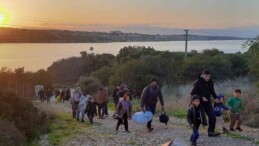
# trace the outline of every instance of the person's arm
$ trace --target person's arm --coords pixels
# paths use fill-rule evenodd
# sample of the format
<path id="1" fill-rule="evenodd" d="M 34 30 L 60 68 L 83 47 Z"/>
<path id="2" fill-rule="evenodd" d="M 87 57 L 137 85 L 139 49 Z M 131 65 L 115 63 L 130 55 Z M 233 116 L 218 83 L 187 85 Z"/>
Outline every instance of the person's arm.
<path id="1" fill-rule="evenodd" d="M 203 120 L 203 124 L 202 122 L 203 126 L 207 126 L 208 124 L 207 120 L 204 109 L 202 107 L 201 111 L 201 115 Z"/>
<path id="2" fill-rule="evenodd" d="M 194 83 L 190 94 L 191 94 L 191 96 L 195 95 L 196 94 L 197 96 L 199 91 L 198 90 L 199 83 L 197 79 Z"/>
<path id="3" fill-rule="evenodd" d="M 162 89 L 159 89 L 159 93 L 158 94 L 159 100 L 161 104 L 161 106 L 164 106 L 164 101 L 163 96 L 161 90 Z"/>
<path id="4" fill-rule="evenodd" d="M 217 99 L 217 96 L 215 92 L 214 85 L 213 81 L 211 81 L 212 86 L 211 89 L 210 94 L 211 92 L 211 95 L 215 98 L 213 99 Z"/>
<path id="5" fill-rule="evenodd" d="M 192 128 L 194 124 L 193 121 L 193 116 L 191 110 L 192 109 L 188 109 L 187 114 L 187 121 Z"/>
<path id="6" fill-rule="evenodd" d="M 231 97 L 227 100 L 226 105 L 227 107 L 232 109 L 233 108 L 232 105 L 232 98 Z"/>
<path id="7" fill-rule="evenodd" d="M 222 105 L 224 106 L 222 106 L 224 110 L 230 110 L 230 108 L 229 108 L 223 104 Z"/>

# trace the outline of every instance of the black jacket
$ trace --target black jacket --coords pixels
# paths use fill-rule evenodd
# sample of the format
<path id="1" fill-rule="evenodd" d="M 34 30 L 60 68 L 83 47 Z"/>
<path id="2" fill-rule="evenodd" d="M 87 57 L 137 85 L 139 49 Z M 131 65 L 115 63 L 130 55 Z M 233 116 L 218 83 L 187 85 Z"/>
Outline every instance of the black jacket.
<path id="1" fill-rule="evenodd" d="M 191 95 L 195 95 L 195 94 L 201 97 L 201 98 L 203 97 L 207 98 L 209 104 L 210 102 L 211 104 L 211 98 L 210 100 L 211 94 L 216 100 L 217 96 L 214 89 L 214 84 L 212 80 L 210 79 L 208 82 L 203 79 L 204 78 L 200 78 L 198 79 L 194 82 L 193 87 L 191 93 Z"/>
<path id="2" fill-rule="evenodd" d="M 118 92 L 121 91 L 117 88 L 115 88 L 113 92 L 113 96 L 114 102 L 117 101 L 119 101 L 119 97 Z"/>
<path id="3" fill-rule="evenodd" d="M 148 87 L 145 87 L 142 93 L 141 98 L 141 107 L 144 107 L 144 105 L 149 105 L 156 104 L 158 101 L 158 97 L 161 105 L 164 105 L 164 102 L 162 93 L 160 88 L 158 86 L 156 89 L 152 89 L 150 86 L 146 86 Z"/>
<path id="4" fill-rule="evenodd" d="M 86 110 L 85 110 L 88 116 L 89 115 L 95 115 L 93 114 L 97 115 L 96 104 L 96 102 L 92 102 L 88 101 L 86 108 Z"/>
<path id="5" fill-rule="evenodd" d="M 203 126 L 207 126 L 207 120 L 205 114 L 205 113 L 202 107 L 200 106 L 196 108 L 192 105 L 191 105 L 188 110 L 187 113 L 187 120 L 189 124 L 194 126 L 197 127 L 198 127 L 199 124 L 202 124 Z M 200 119 L 200 121 L 197 120 Z"/>

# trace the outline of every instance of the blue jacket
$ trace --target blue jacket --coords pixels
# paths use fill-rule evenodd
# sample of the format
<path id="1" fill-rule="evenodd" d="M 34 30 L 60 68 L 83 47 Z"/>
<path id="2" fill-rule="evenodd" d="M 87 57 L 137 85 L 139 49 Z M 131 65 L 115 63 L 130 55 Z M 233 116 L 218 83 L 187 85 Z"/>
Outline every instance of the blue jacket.
<path id="1" fill-rule="evenodd" d="M 227 108 L 223 103 L 214 103 L 214 108 L 213 108 L 215 116 L 219 117 L 220 116 L 221 116 L 224 110 L 229 110 L 228 106 Z"/>

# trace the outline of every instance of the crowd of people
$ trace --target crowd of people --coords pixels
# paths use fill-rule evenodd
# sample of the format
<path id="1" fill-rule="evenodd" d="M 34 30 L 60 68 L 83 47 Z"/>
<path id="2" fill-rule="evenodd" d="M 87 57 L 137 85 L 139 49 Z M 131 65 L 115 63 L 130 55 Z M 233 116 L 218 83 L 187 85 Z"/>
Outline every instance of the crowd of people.
<path id="1" fill-rule="evenodd" d="M 233 97 L 230 97 L 227 101 L 225 106 L 224 101 L 224 95 L 220 94 L 217 95 L 214 89 L 214 84 L 209 70 L 204 70 L 198 77 L 198 78 L 194 83 L 190 94 L 191 98 L 189 105 L 187 112 L 187 120 L 192 130 L 192 134 L 190 140 L 192 146 L 196 146 L 199 135 L 199 129 L 200 125 L 204 126 L 208 126 L 208 137 L 216 137 L 220 135 L 220 133 L 215 131 L 216 124 L 217 120 L 221 125 L 224 134 L 230 131 L 242 131 L 241 126 L 242 114 L 243 106 L 242 108 L 241 89 L 233 89 Z M 78 87 L 71 97 L 70 89 L 62 89 L 60 93 L 59 89 L 55 95 L 58 102 L 71 99 L 70 100 L 72 107 L 72 117 L 84 123 L 86 114 L 90 123 L 93 123 L 93 119 L 96 115 L 100 119 L 105 119 L 108 115 L 108 93 L 107 89 L 103 87 L 99 87 L 96 97 L 89 95 Z M 117 119 L 116 131 L 118 131 L 120 125 L 123 124 L 125 128 L 125 131 L 129 132 L 128 120 L 132 120 L 132 94 L 125 83 L 115 88 L 112 94 L 115 108 L 115 112 L 113 118 Z M 141 95 L 140 106 L 143 112 L 150 111 L 153 115 L 155 114 L 158 101 L 161 103 L 161 111 L 164 111 L 164 97 L 156 79 L 152 79 L 149 85 L 144 88 Z M 48 89 L 46 92 L 42 89 L 39 93 L 39 97 L 43 103 L 46 96 L 48 102 L 52 92 Z M 230 123 L 228 131 L 223 118 L 223 113 L 227 109 L 229 112 Z M 151 132 L 155 129 L 152 125 L 152 118 L 146 125 L 147 130 Z M 211 100 L 211 95 L 214 99 L 213 103 Z M 208 116 L 208 122 L 206 121 Z"/>
<path id="2" fill-rule="evenodd" d="M 59 89 L 56 89 L 55 94 L 55 98 L 57 102 L 60 102 L 69 101 L 71 97 L 71 92 L 69 88 L 63 88 L 62 90 L 61 88 L 61 92 Z M 44 103 L 46 99 L 47 103 L 49 103 L 51 98 L 53 95 L 53 91 L 49 88 L 46 90 L 43 89 L 45 88 L 41 88 L 39 92 L 38 91 L 38 96 L 40 99 L 41 103 Z"/>

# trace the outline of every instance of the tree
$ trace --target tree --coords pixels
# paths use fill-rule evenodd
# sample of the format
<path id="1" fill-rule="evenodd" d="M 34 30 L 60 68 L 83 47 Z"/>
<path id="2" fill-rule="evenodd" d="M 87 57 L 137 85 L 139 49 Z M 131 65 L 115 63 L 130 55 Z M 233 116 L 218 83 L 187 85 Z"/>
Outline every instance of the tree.
<path id="1" fill-rule="evenodd" d="M 91 77 L 82 76 L 82 78 L 81 76 L 76 84 L 76 86 L 80 87 L 82 90 L 83 91 L 87 93 L 87 94 L 91 94 L 91 95 L 96 93 L 98 89 L 99 86 L 101 86 L 101 83 L 97 78 Z"/>

